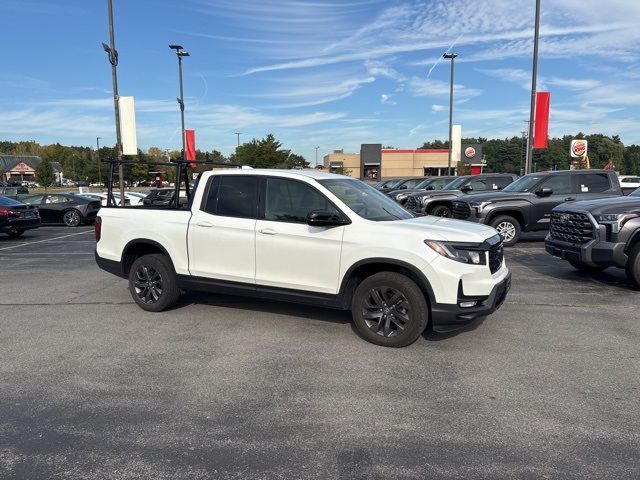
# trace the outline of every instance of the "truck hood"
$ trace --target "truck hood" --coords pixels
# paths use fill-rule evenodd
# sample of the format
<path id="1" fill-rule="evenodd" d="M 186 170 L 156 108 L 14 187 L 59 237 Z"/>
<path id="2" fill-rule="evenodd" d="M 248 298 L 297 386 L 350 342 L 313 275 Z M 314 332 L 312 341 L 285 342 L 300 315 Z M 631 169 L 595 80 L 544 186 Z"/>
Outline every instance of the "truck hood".
<path id="1" fill-rule="evenodd" d="M 429 190 L 431 191 L 419 190 L 411 196 L 418 198 L 423 197 L 434 198 L 453 199 L 464 195 L 463 191 L 457 190 L 437 190 L 439 191 Z"/>
<path id="2" fill-rule="evenodd" d="M 463 200 L 469 203 L 472 202 L 485 202 L 489 201 L 494 202 L 521 200 L 529 201 L 535 195 L 531 193 L 521 192 L 511 192 L 493 191 L 495 192 L 480 193 L 472 195 L 466 196 Z"/>
<path id="3" fill-rule="evenodd" d="M 557 210 L 568 211 L 587 211 L 594 215 L 601 214 L 639 213 L 640 213 L 640 197 L 636 197 L 622 196 L 623 197 L 604 198 L 567 203 L 556 207 Z"/>
<path id="4" fill-rule="evenodd" d="M 398 234 L 419 235 L 425 239 L 438 240 L 454 242 L 474 242 L 481 243 L 487 239 L 494 236 L 498 233 L 491 227 L 481 224 L 440 217 L 430 216 L 425 216 L 405 220 L 401 220 L 389 222 L 384 222 Z"/>

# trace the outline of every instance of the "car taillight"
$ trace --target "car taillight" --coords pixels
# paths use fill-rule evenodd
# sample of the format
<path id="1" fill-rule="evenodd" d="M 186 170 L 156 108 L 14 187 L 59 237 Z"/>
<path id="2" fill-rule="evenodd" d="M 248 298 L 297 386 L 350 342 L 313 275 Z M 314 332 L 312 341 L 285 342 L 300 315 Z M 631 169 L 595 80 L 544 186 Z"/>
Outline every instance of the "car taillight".
<path id="1" fill-rule="evenodd" d="M 6 209 L 2 209 L 1 211 L 0 209 L 0 216 L 4 216 L 8 217 L 11 213 L 11 211 Z"/>
<path id="2" fill-rule="evenodd" d="M 95 220 L 94 227 L 95 236 L 96 242 L 100 242 L 99 241 L 101 237 L 101 226 L 102 222 L 100 216 L 97 216 Z"/>

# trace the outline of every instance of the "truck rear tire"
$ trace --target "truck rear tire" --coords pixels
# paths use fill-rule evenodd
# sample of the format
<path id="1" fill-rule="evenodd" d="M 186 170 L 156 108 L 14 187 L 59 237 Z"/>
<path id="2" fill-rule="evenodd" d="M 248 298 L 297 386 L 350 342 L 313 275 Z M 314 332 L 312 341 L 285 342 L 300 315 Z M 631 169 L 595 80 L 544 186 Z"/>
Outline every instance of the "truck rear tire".
<path id="1" fill-rule="evenodd" d="M 502 215 L 495 218 L 490 222 L 490 226 L 496 229 L 503 239 L 503 246 L 513 246 L 518 242 L 521 234 L 521 224 L 514 218 L 507 215 Z"/>
<path id="2" fill-rule="evenodd" d="M 365 340 L 378 345 L 389 347 L 403 347 L 411 344 L 416 341 L 426 328 L 429 316 L 429 308 L 423 292 L 411 279 L 404 275 L 393 272 L 381 272 L 372 275 L 361 282 L 356 289 L 352 299 L 351 311 L 354 324 L 358 332 Z"/>
<path id="3" fill-rule="evenodd" d="M 627 276 L 631 282 L 633 282 L 636 287 L 640 289 L 640 243 L 636 243 L 632 248 L 628 260 L 626 267 L 626 272 Z"/>
<path id="4" fill-rule="evenodd" d="M 175 272 L 171 263 L 165 255 L 159 254 L 149 254 L 137 258 L 133 263 L 129 272 L 129 288 L 134 301 L 144 310 L 152 312 L 159 312 L 174 306 L 179 299 L 180 295 Z"/>

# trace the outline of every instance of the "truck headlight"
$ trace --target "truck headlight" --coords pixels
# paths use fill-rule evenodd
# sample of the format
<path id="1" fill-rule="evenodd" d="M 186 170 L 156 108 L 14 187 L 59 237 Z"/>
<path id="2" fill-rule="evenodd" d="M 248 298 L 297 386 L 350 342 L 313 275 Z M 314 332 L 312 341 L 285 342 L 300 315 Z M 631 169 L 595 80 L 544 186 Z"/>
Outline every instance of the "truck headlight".
<path id="1" fill-rule="evenodd" d="M 400 193 L 395 196 L 395 199 L 396 201 L 400 201 L 406 199 L 409 195 L 405 193 Z"/>
<path id="2" fill-rule="evenodd" d="M 600 224 L 611 225 L 613 233 L 618 233 L 627 221 L 640 216 L 640 215 L 636 214 L 625 213 L 621 214 L 600 214 L 594 216 L 595 220 Z"/>
<path id="3" fill-rule="evenodd" d="M 493 203 L 494 202 L 488 201 L 483 201 L 481 202 L 471 202 L 470 205 L 472 208 L 476 209 L 478 213 L 482 211 L 485 207 Z"/>
<path id="4" fill-rule="evenodd" d="M 433 240 L 425 240 L 424 243 L 437 253 L 449 259 L 463 263 L 478 265 L 482 265 L 486 264 L 486 256 L 485 251 L 479 249 L 479 247 L 471 244 L 467 244 L 437 241 Z"/>

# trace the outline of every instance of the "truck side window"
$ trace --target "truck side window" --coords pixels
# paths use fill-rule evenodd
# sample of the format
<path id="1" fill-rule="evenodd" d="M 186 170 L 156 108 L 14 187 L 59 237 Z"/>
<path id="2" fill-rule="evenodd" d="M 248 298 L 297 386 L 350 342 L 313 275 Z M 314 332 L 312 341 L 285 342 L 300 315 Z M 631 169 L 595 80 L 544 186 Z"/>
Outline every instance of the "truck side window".
<path id="1" fill-rule="evenodd" d="M 601 173 L 591 173 L 589 174 L 583 174 L 578 177 L 580 188 L 580 193 L 600 193 L 609 190 L 610 186 L 610 182 L 607 174 Z"/>
<path id="2" fill-rule="evenodd" d="M 501 190 L 502 189 L 509 185 L 513 180 L 509 177 L 494 177 L 490 179 L 492 182 L 492 188 Z"/>
<path id="3" fill-rule="evenodd" d="M 472 191 L 483 191 L 487 189 L 486 183 L 487 179 L 475 179 L 468 183 L 473 189 Z"/>
<path id="4" fill-rule="evenodd" d="M 266 182 L 265 205 L 265 220 L 286 222 L 305 223 L 308 213 L 315 210 L 323 210 L 338 214 L 338 212 L 330 203 L 327 198 L 318 191 L 310 186 L 298 181 L 279 178 L 268 178 Z"/>
<path id="5" fill-rule="evenodd" d="M 249 175 L 221 175 L 218 182 L 216 182 L 216 177 L 212 177 L 212 182 L 209 186 L 207 198 L 203 210 L 208 213 L 221 216 L 237 217 L 242 218 L 257 218 L 257 178 Z"/>
<path id="6" fill-rule="evenodd" d="M 540 188 L 544 187 L 551 188 L 554 195 L 564 195 L 572 193 L 571 179 L 570 175 L 554 175 L 547 179 L 540 187 Z"/>

